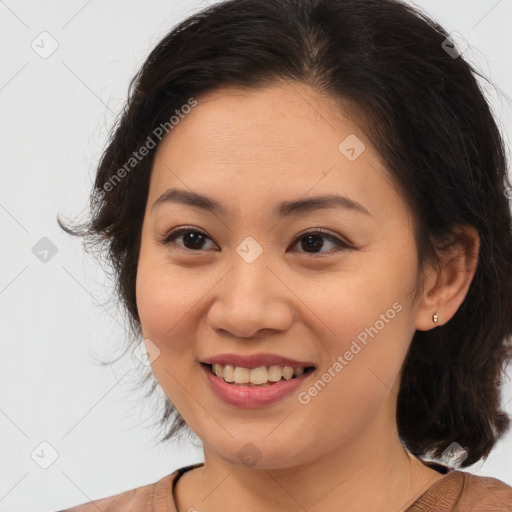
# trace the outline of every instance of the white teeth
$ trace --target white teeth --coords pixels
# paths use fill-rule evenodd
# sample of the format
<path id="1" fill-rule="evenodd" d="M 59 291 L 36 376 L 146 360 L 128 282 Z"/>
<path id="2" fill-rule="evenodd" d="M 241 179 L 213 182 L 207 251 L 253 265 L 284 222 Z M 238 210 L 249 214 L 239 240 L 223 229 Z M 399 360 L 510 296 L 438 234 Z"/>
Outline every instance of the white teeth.
<path id="1" fill-rule="evenodd" d="M 280 366 L 270 366 L 268 370 L 268 380 L 274 382 L 281 380 L 282 374 L 282 370 Z"/>
<path id="2" fill-rule="evenodd" d="M 248 383 L 250 379 L 250 371 L 248 368 L 236 367 L 234 369 L 234 382 L 238 384 Z"/>
<path id="3" fill-rule="evenodd" d="M 301 376 L 304 372 L 304 367 L 295 367 L 294 370 L 294 376 Z"/>
<path id="4" fill-rule="evenodd" d="M 294 371 L 292 366 L 285 366 L 282 371 L 283 376 L 286 380 L 290 380 L 293 376 Z"/>
<path id="5" fill-rule="evenodd" d="M 212 364 L 212 372 L 218 377 L 229 383 L 239 384 L 260 385 L 269 385 L 268 382 L 277 382 L 283 379 L 288 381 L 294 377 L 298 377 L 304 374 L 305 368 L 303 367 L 280 366 L 274 365 L 267 367 L 263 366 L 251 369 L 229 365 Z"/>
<path id="6" fill-rule="evenodd" d="M 223 369 L 223 377 L 226 382 L 234 382 L 234 367 L 231 365 L 225 365 Z M 217 366 L 222 366 L 220 365 L 219 365 Z"/>
<path id="7" fill-rule="evenodd" d="M 263 384 L 267 382 L 268 380 L 268 373 L 266 367 L 262 366 L 264 367 L 260 367 L 256 368 L 250 370 L 250 382 L 254 384 Z"/>
<path id="8" fill-rule="evenodd" d="M 223 378 L 223 367 L 219 364 L 213 364 L 213 371 L 218 377 Z"/>

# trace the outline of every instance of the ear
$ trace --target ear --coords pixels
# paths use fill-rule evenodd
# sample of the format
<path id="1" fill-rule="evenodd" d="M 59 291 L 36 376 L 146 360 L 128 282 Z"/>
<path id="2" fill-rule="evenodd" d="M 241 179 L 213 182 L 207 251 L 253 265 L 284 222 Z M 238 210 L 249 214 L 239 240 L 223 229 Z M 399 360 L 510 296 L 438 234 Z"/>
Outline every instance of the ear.
<path id="1" fill-rule="evenodd" d="M 419 300 L 419 305 L 416 316 L 416 329 L 425 331 L 448 322 L 459 308 L 466 296 L 477 267 L 480 242 L 480 238 L 476 229 L 470 225 L 458 226 L 454 229 L 456 234 L 449 247 L 439 253 L 441 260 L 438 268 L 429 267 L 426 272 L 423 293 Z M 438 316 L 438 322 L 434 324 L 432 316 L 435 312 Z"/>

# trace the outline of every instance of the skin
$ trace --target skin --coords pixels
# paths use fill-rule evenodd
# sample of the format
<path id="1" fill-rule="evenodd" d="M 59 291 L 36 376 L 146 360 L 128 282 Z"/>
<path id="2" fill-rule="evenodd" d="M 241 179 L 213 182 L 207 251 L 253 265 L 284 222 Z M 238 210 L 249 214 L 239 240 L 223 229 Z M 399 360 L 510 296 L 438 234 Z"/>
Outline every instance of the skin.
<path id="1" fill-rule="evenodd" d="M 179 480 L 174 495 L 180 512 L 193 508 L 200 512 L 224 510 L 264 511 L 337 511 L 376 510 L 402 511 L 443 475 L 421 464 L 406 451 L 398 438 L 395 414 L 401 367 L 415 330 L 436 328 L 431 316 L 437 311 L 440 326 L 452 317 L 464 299 L 473 276 L 478 254 L 478 236 L 472 227 L 465 228 L 471 242 L 455 249 L 438 270 L 430 269 L 425 275 L 425 290 L 414 303 L 412 294 L 420 277 L 410 211 L 393 184 L 381 158 L 347 107 L 307 85 L 291 82 L 280 82 L 251 91 L 233 88 L 214 91 L 198 98 L 198 103 L 161 143 L 155 158 L 143 226 L 137 280 L 137 302 L 144 336 L 157 346 L 161 353 L 152 363 L 153 372 L 169 399 L 204 444 L 205 466 L 188 472 Z M 243 409 L 223 403 L 210 388 L 198 361 L 225 352 L 248 354 L 268 352 L 315 363 L 317 371 L 295 392 L 276 403 L 260 409 Z M 307 390 L 350 346 L 353 340 L 397 302 L 403 307 L 353 359 L 306 405 L 297 400 L 298 392 Z M 280 220 L 272 215 L 275 204 L 326 193 L 336 193 L 360 202 L 371 215 L 340 208 L 319 210 Z M 225 207 L 227 216 L 180 204 L 164 203 L 152 209 L 154 202 L 171 186 L 211 196 Z M 319 247 L 308 250 L 296 236 L 319 226 L 352 248 L 338 251 L 329 237 L 316 239 Z M 204 245 L 195 250 L 183 234 L 167 246 L 160 243 L 170 231 L 183 225 L 206 234 Z M 351 133 L 365 144 L 365 150 L 352 162 L 337 147 Z M 250 265 L 235 250 L 250 235 L 264 250 Z M 256 466 L 245 466 L 236 453 L 250 441 L 261 454 Z"/>

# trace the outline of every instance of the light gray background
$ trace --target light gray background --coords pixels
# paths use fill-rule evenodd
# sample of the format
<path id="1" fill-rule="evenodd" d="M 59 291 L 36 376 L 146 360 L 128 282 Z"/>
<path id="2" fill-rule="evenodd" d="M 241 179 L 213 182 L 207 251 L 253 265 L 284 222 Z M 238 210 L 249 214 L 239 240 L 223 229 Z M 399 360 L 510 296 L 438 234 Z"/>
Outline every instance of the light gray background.
<path id="1" fill-rule="evenodd" d="M 0 1 L 0 105 L 2 122 L 0 204 L 2 239 L 0 260 L 1 355 L 0 360 L 0 512 L 49 512 L 153 482 L 183 465 L 203 460 L 200 445 L 170 443 L 158 446 L 154 420 L 156 403 L 144 402 L 141 395 L 130 391 L 130 378 L 117 380 L 130 365 L 130 359 L 111 368 L 99 366 L 98 359 L 114 357 L 125 336 L 121 311 L 106 304 L 111 283 L 92 258 L 84 254 L 80 240 L 67 236 L 56 224 L 57 213 L 73 219 L 85 210 L 96 164 L 110 128 L 126 97 L 129 81 L 158 40 L 179 21 L 207 4 L 199 1 L 34 1 Z M 511 37 L 512 0 L 434 0 L 417 3 L 451 32 L 459 32 L 471 45 L 464 55 L 495 82 L 503 95 L 486 86 L 510 149 L 512 78 Z M 512 486 L 512 433 L 499 443 L 486 462 L 469 468 L 472 473 L 497 477 Z M 44 264 L 31 251 L 42 237 L 49 237 L 58 252 Z M 44 60 L 31 48 L 32 40 L 43 52 L 51 48 L 50 37 L 39 35 L 46 30 L 58 44 L 57 50 Z M 58 452 L 58 459 L 47 469 L 42 469 L 31 457 L 48 463 L 53 450 L 39 443 L 46 441 Z M 504 400 L 508 414 L 512 414 L 512 386 L 508 383 Z"/>

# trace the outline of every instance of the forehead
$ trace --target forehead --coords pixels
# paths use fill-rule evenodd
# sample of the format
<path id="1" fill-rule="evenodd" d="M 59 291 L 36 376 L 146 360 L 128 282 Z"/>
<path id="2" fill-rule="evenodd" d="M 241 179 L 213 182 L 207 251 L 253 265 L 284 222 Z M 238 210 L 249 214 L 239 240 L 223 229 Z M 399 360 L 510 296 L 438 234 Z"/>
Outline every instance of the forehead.
<path id="1" fill-rule="evenodd" d="M 274 195 L 284 199 L 302 197 L 310 192 L 315 194 L 337 192 L 345 195 L 365 197 L 367 202 L 380 202 L 388 194 L 388 203 L 396 202 L 397 194 L 380 157 L 353 116 L 335 100 L 304 84 L 281 82 L 258 89 L 223 88 L 196 98 L 198 104 L 185 115 L 158 147 L 151 179 L 150 196 L 153 200 L 171 186 L 184 187 L 206 195 L 225 197 L 226 187 L 236 192 L 236 200 L 254 198 L 256 202 L 269 201 Z M 360 155 L 350 160 L 343 152 L 346 139 Z"/>
<path id="2" fill-rule="evenodd" d="M 197 150 L 202 148 L 212 154 L 223 153 L 234 155 L 251 151 L 259 155 L 266 152 L 277 159 L 287 150 L 294 150 L 295 154 L 317 153 L 323 149 L 337 156 L 340 137 L 352 133 L 364 136 L 363 131 L 352 117 L 347 115 L 339 102 L 307 85 L 288 81 L 281 81 L 274 84 L 254 89 L 244 89 L 232 87 L 211 91 L 197 98 L 198 105 L 180 121 L 161 145 L 163 149 L 174 139 L 185 139 Z M 195 140 L 190 141 L 191 131 Z M 304 141 L 308 143 L 304 148 Z"/>

